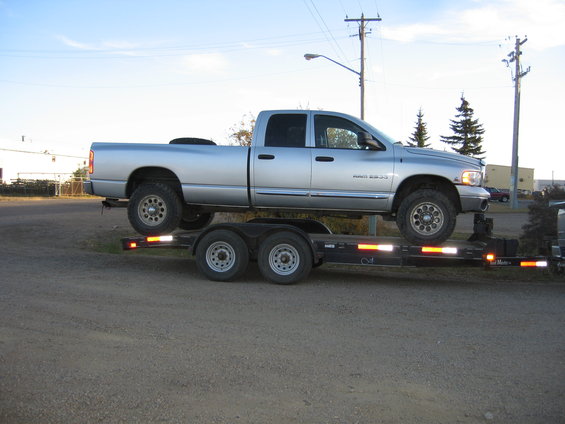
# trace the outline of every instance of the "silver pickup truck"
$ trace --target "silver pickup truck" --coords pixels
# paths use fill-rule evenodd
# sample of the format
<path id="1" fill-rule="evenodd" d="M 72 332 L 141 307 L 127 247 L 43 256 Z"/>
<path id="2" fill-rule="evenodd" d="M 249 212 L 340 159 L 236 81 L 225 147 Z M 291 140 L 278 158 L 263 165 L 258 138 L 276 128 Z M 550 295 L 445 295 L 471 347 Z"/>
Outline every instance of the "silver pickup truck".
<path id="1" fill-rule="evenodd" d="M 454 231 L 457 213 L 486 211 L 490 194 L 482 187 L 484 164 L 480 160 L 460 155 L 427 149 L 405 147 L 362 120 L 341 113 L 321 111 L 284 110 L 261 112 L 257 118 L 251 146 L 220 146 L 208 140 L 190 138 L 174 140 L 169 144 L 92 143 L 90 155 L 90 179 L 84 183 L 88 193 L 109 198 L 106 202 L 115 203 L 128 199 L 128 218 L 134 229 L 142 235 L 157 235 L 169 233 L 179 227 L 183 229 L 198 229 L 207 225 L 215 211 L 245 212 L 251 210 L 303 212 L 325 215 L 335 214 L 357 216 L 377 214 L 396 222 L 403 236 L 413 244 L 437 244 L 446 240 Z"/>

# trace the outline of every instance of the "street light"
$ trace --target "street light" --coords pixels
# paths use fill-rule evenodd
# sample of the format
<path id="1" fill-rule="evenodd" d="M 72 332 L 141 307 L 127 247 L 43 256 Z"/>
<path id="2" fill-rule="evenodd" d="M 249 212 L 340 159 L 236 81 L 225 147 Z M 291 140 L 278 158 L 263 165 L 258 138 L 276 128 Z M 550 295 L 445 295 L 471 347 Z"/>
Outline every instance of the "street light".
<path id="1" fill-rule="evenodd" d="M 360 94 L 360 118 L 364 121 L 364 100 L 365 94 L 364 79 L 365 81 L 364 74 L 364 65 L 362 61 L 361 66 L 361 71 L 359 72 L 339 62 L 324 55 L 307 53 L 303 56 L 306 60 L 310 60 L 315 59 L 321 57 L 326 59 L 348 70 L 349 71 L 354 73 L 359 76 Z"/>

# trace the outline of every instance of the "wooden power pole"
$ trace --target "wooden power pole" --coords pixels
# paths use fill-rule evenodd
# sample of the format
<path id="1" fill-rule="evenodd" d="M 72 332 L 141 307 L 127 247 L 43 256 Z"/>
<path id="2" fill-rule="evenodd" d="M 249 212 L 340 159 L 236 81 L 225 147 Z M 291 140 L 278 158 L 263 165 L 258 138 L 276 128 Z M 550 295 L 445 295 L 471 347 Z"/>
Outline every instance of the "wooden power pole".
<path id="1" fill-rule="evenodd" d="M 502 60 L 510 67 L 510 63 L 515 62 L 515 68 L 513 80 L 515 84 L 514 109 L 513 134 L 512 155 L 510 190 L 510 197 L 511 209 L 518 209 L 518 176 L 519 172 L 518 159 L 519 119 L 520 113 L 520 101 L 521 79 L 523 77 L 530 71 L 530 66 L 526 71 L 522 71 L 520 63 L 520 57 L 522 53 L 520 48 L 527 40 L 527 38 L 521 41 L 519 37 L 516 37 L 515 45 L 515 49 L 508 54 L 509 59 Z"/>
<path id="2" fill-rule="evenodd" d="M 375 18 L 365 18 L 363 13 L 360 18 L 347 18 L 343 21 L 348 22 L 359 22 L 359 37 L 361 45 L 361 52 L 360 75 L 360 86 L 361 90 L 360 101 L 360 118 L 364 121 L 365 79 L 365 48 L 366 26 L 368 22 L 375 21 L 379 21 L 383 20 L 379 17 Z"/>
<path id="3" fill-rule="evenodd" d="M 346 18 L 345 22 L 359 22 L 359 37 L 361 45 L 361 58 L 359 78 L 360 84 L 360 117 L 363 121 L 365 118 L 364 108 L 365 104 L 365 48 L 366 26 L 368 22 L 375 21 L 381 21 L 381 17 L 373 18 L 365 18 L 363 12 L 360 18 Z M 376 216 L 369 216 L 369 235 L 376 235 L 377 227 L 376 220 Z"/>

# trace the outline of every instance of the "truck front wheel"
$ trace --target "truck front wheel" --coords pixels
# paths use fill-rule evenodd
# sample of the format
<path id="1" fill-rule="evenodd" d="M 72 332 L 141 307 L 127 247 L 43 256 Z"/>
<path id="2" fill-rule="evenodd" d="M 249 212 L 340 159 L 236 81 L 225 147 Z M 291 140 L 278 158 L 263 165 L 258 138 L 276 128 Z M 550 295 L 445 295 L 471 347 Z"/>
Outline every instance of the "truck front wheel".
<path id="1" fill-rule="evenodd" d="M 172 187 L 161 183 L 153 184 L 142 184 L 135 190 L 129 201 L 128 208 L 128 219 L 133 228 L 139 233 L 147 236 L 167 234 L 171 232 L 177 228 L 182 218 L 182 203 L 179 197 Z"/>
<path id="2" fill-rule="evenodd" d="M 429 244 L 440 244 L 449 238 L 453 232 L 456 222 L 456 211 L 451 201 L 442 193 L 436 190 L 430 189 L 419 189 L 407 196 L 401 203 L 397 213 L 397 225 L 403 237 L 412 244 L 420 245 Z"/>

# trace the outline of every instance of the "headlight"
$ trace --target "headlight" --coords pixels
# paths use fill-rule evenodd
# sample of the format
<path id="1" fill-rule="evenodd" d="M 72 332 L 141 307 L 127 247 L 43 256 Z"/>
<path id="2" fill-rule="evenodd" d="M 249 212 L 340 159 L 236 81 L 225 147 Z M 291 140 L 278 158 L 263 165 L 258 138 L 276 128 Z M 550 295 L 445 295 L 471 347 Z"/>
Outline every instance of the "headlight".
<path id="1" fill-rule="evenodd" d="M 466 185 L 475 186 L 480 186 L 482 183 L 482 173 L 479 171 L 465 171 L 462 173 L 461 180 L 462 184 Z"/>

